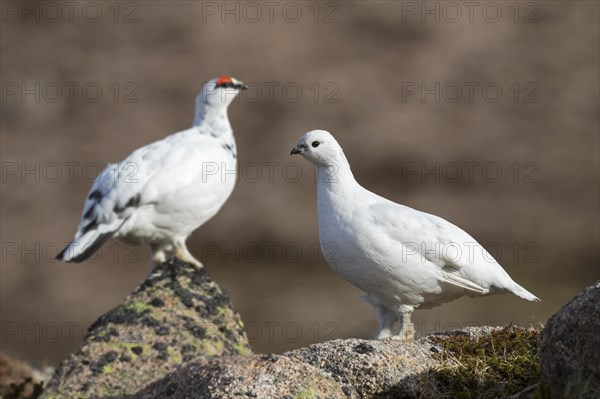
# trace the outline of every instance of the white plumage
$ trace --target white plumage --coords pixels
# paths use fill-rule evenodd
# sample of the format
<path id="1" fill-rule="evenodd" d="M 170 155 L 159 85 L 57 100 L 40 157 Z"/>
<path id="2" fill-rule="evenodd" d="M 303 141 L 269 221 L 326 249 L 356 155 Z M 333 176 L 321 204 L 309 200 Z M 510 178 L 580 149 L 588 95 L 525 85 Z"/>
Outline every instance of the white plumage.
<path id="1" fill-rule="evenodd" d="M 317 130 L 304 134 L 291 154 L 301 154 L 318 167 L 318 181 L 317 186 L 319 237 L 322 250 L 329 265 L 351 283 L 366 293 L 366 300 L 374 306 L 380 323 L 378 338 L 396 335 L 403 339 L 411 339 L 414 335 L 414 327 L 411 322 L 411 314 L 415 308 L 430 308 L 466 295 L 475 296 L 508 292 L 530 301 L 539 301 L 539 299 L 512 280 L 492 256 L 473 238 L 458 227 L 443 219 L 390 201 L 363 188 L 356 181 L 341 147 L 329 132 Z"/>
<path id="2" fill-rule="evenodd" d="M 224 76 L 207 82 L 196 100 L 196 111 L 192 128 L 172 135 L 138 149 L 118 164 L 110 164 L 95 181 L 85 202 L 81 219 L 75 238 L 56 258 L 61 260 L 79 262 L 88 258 L 110 237 L 135 244 L 146 243 L 150 245 L 155 264 L 162 263 L 172 254 L 199 267 L 202 265 L 188 252 L 185 242 L 190 233 L 214 216 L 230 196 L 236 182 L 236 145 L 227 115 L 227 107 L 245 85 L 231 77 Z"/>

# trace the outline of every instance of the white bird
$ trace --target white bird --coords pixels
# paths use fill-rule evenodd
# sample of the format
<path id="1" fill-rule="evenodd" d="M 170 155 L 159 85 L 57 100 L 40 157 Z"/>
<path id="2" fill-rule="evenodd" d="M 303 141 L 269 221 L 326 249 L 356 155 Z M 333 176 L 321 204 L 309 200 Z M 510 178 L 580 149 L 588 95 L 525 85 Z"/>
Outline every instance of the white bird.
<path id="1" fill-rule="evenodd" d="M 351 283 L 366 293 L 365 298 L 376 310 L 380 326 L 377 339 L 393 336 L 402 339 L 413 339 L 414 327 L 411 321 L 412 312 L 417 308 L 430 308 L 456 299 L 464 295 L 479 296 L 496 293 L 508 292 L 530 301 L 540 301 L 537 297 L 513 281 L 498 263 L 475 239 L 458 227 L 439 217 L 395 203 L 365 189 L 355 180 L 342 148 L 329 132 L 317 130 L 305 133 L 290 154 L 301 154 L 318 168 L 317 192 L 319 236 L 321 250 L 330 266 Z"/>
<path id="2" fill-rule="evenodd" d="M 203 266 L 188 252 L 185 241 L 192 232 L 215 215 L 230 196 L 236 182 L 236 146 L 231 126 L 227 114 L 227 108 L 239 92 L 247 86 L 232 77 L 222 76 L 206 83 L 196 99 L 195 117 L 191 128 L 171 135 L 136 150 L 118 164 L 109 164 L 96 179 L 84 204 L 81 220 L 74 240 L 56 258 L 68 262 L 80 262 L 88 258 L 110 238 L 136 244 L 146 243 L 150 245 L 154 265 L 162 264 L 172 255 L 197 267 Z"/>

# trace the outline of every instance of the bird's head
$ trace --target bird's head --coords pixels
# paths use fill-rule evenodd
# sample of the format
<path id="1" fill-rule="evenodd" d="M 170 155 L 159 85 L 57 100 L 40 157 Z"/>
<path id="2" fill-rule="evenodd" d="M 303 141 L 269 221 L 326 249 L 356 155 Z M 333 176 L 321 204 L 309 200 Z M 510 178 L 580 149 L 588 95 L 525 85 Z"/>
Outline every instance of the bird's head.
<path id="1" fill-rule="evenodd" d="M 227 107 L 241 91 L 247 88 L 247 85 L 230 76 L 221 76 L 212 80 L 211 80 L 205 84 L 198 98 L 197 102 L 206 105 Z"/>
<path id="2" fill-rule="evenodd" d="M 300 154 L 309 161 L 318 166 L 326 166 L 339 163 L 347 163 L 345 156 L 341 147 L 332 135 L 328 132 L 324 130 L 314 130 L 304 134 L 301 138 L 298 143 L 291 151 L 290 155 Z"/>

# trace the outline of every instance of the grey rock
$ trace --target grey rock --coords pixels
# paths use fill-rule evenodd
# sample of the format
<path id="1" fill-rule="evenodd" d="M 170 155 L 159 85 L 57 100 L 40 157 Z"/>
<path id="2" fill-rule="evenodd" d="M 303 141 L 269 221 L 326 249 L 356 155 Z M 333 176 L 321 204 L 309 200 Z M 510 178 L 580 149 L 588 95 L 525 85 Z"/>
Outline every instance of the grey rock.
<path id="1" fill-rule="evenodd" d="M 454 394 L 438 390 L 441 374 L 436 372 L 446 367 L 455 367 L 452 356 L 446 356 L 444 346 L 448 339 L 461 339 L 476 346 L 480 339 L 519 330 L 515 327 L 490 327 L 486 326 L 435 334 L 408 342 L 392 338 L 379 341 L 356 339 L 334 340 L 289 352 L 283 355 L 226 356 L 218 358 L 202 358 L 170 374 L 133 396 L 134 399 L 145 399 L 158 397 L 211 399 L 216 398 L 365 398 L 392 399 L 420 397 L 435 397 Z M 520 399 L 530 398 L 537 385 L 532 385 L 512 397 Z M 485 369 L 487 360 L 482 357 L 481 368 Z M 450 359 L 449 365 L 444 359 Z"/>
<path id="2" fill-rule="evenodd" d="M 345 392 L 352 398 L 372 397 L 377 394 L 382 394 L 392 389 L 411 392 L 412 380 L 414 375 L 424 372 L 432 363 L 432 352 L 428 349 L 433 345 L 422 340 L 408 342 L 392 339 L 387 339 L 379 341 L 355 339 L 340 340 L 340 339 L 314 345 L 286 353 L 286 355 L 324 370 L 336 381 L 341 384 Z"/>
<path id="3" fill-rule="evenodd" d="M 44 398 L 72 398 L 75 392 L 78 398 L 93 398 L 122 396 L 132 394 L 169 373 L 201 356 L 238 355 L 248 355 L 252 353 L 239 316 L 233 309 L 227 295 L 214 283 L 203 269 L 197 270 L 186 264 L 176 260 L 164 264 L 119 306 L 99 318 L 91 327 L 81 348 L 60 364 L 44 391 Z"/>
<path id="4" fill-rule="evenodd" d="M 403 341 L 392 337 L 382 340 L 342 339 L 316 344 L 286 353 L 285 355 L 322 369 L 336 381 L 341 384 L 342 388 L 349 398 L 407 398 L 417 396 L 424 391 L 423 386 L 429 383 L 428 371 L 432 368 L 440 365 L 438 353 L 443 350 L 435 339 L 460 334 L 474 339 L 500 329 L 496 327 L 472 327 L 462 330 L 430 335 L 413 341 Z"/>
<path id="5" fill-rule="evenodd" d="M 594 285 L 585 289 L 549 319 L 541 333 L 540 360 L 541 372 L 553 398 L 585 398 L 600 397 L 600 281 Z"/>
<path id="6" fill-rule="evenodd" d="M 133 397 L 133 399 L 178 398 L 213 399 L 256 398 L 324 398 L 333 399 L 346 397 L 340 386 L 319 369 L 294 359 L 283 356 L 267 355 L 256 355 L 252 356 L 224 356 L 220 358 L 203 358 L 168 375 L 162 380 L 151 385 Z"/>

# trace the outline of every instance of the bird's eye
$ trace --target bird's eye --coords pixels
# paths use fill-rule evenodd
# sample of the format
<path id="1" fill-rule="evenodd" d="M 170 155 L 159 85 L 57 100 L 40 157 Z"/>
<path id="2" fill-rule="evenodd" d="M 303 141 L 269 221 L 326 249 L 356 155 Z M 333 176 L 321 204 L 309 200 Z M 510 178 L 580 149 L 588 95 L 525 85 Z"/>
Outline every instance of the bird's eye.
<path id="1" fill-rule="evenodd" d="M 319 146 L 320 144 L 320 142 L 318 141 L 313 141 L 311 144 L 313 148 L 315 148 Z"/>

